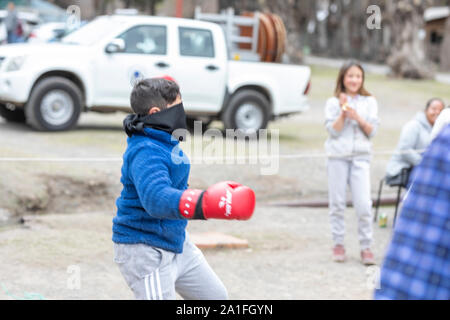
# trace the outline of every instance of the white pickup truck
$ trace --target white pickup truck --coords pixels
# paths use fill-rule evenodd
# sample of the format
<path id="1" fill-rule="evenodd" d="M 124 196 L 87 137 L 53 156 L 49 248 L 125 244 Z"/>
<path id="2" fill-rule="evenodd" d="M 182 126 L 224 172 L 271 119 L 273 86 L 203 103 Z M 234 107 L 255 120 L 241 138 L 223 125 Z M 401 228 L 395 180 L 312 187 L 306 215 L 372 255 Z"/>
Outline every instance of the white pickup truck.
<path id="1" fill-rule="evenodd" d="M 129 98 L 135 78 L 169 75 L 177 80 L 180 87 L 189 122 L 195 119 L 207 122 L 218 119 L 223 121 L 225 128 L 252 130 L 264 129 L 270 120 L 276 117 L 307 110 L 309 106 L 306 95 L 309 87 L 310 69 L 306 66 L 271 63 L 232 61 L 229 56 L 223 30 L 215 23 L 196 20 L 163 17 L 110 15 L 99 17 L 67 36 L 60 43 L 4 45 L 0 47 L 0 116 L 9 121 L 25 121 L 35 129 L 50 131 L 66 130 L 75 126 L 82 111 L 112 112 L 119 111 L 131 112 Z"/>

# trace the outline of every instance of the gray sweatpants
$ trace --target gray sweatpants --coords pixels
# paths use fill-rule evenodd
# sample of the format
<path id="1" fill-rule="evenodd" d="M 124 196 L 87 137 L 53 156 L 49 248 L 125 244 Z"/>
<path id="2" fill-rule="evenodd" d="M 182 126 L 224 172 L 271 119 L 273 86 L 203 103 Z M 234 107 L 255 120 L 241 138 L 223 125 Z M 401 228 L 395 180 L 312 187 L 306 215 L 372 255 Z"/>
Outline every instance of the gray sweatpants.
<path id="1" fill-rule="evenodd" d="M 186 239 L 183 248 L 183 252 L 179 254 L 143 244 L 122 244 L 114 243 L 114 260 L 118 266 L 128 285 L 132 290 L 136 299 L 143 300 L 172 300 L 176 299 L 176 292 L 185 299 L 206 300 L 224 300 L 228 298 L 227 291 L 224 285 L 211 268 L 204 257 L 201 251 L 190 241 L 186 232 Z"/>
<path id="2" fill-rule="evenodd" d="M 332 159 L 328 159 L 328 178 L 329 200 L 329 209 L 332 237 L 335 245 L 339 244 L 343 245 L 345 232 L 344 213 L 346 206 L 346 195 L 347 185 L 349 185 L 351 190 L 353 206 L 355 209 L 358 219 L 358 236 L 361 248 L 363 250 L 370 247 L 372 242 L 372 204 L 370 186 L 370 162 L 367 160 L 354 159 L 350 160 Z"/>

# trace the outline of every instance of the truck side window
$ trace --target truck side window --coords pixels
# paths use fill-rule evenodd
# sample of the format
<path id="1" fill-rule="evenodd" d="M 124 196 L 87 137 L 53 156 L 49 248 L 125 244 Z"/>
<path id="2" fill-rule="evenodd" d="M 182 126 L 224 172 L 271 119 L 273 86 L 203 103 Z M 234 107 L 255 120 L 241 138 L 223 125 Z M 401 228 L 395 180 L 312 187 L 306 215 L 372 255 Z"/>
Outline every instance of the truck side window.
<path id="1" fill-rule="evenodd" d="M 215 55 L 214 50 L 214 45 L 213 38 L 212 34 L 210 30 L 183 27 L 179 27 L 179 39 L 180 55 L 183 56 L 211 57 L 212 59 Z"/>
<path id="2" fill-rule="evenodd" d="M 124 40 L 125 44 L 125 53 L 150 54 L 162 55 L 166 54 L 167 48 L 167 31 L 165 26 L 147 25 L 140 25 L 142 26 L 137 26 L 130 29 L 125 32 L 117 37 Z"/>

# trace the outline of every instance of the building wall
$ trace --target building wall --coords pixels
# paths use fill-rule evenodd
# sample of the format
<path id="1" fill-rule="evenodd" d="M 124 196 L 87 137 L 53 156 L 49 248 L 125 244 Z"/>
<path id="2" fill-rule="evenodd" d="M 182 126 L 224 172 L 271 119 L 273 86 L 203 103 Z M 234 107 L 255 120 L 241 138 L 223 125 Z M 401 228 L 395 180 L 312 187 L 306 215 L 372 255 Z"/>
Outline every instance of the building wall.
<path id="1" fill-rule="evenodd" d="M 425 26 L 426 34 L 426 52 L 428 57 L 434 62 L 439 63 L 440 57 L 440 53 L 444 34 L 446 17 L 441 19 L 438 19 L 427 22 Z"/>

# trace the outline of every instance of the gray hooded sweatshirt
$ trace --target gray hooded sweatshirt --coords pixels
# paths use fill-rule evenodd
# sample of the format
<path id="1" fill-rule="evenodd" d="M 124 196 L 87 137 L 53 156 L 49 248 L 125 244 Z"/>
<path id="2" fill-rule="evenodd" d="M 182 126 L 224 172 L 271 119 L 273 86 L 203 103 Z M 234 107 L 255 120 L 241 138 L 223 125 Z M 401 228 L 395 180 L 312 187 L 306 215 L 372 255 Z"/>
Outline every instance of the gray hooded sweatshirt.
<path id="1" fill-rule="evenodd" d="M 325 110 L 325 126 L 328 132 L 329 136 L 325 143 L 325 148 L 329 158 L 351 159 L 356 157 L 360 159 L 365 159 L 370 160 L 371 148 L 371 140 L 376 133 L 379 124 L 378 113 L 378 105 L 376 99 L 372 96 L 366 96 L 358 95 L 353 98 L 348 96 L 348 102 L 351 108 L 354 108 L 358 114 L 373 126 L 373 130 L 369 136 L 364 133 L 356 121 L 346 118 L 343 129 L 340 131 L 333 130 L 333 124 L 339 116 L 341 112 L 339 101 L 336 97 L 329 98 L 326 103 Z"/>
<path id="2" fill-rule="evenodd" d="M 395 154 L 391 158 L 387 166 L 386 175 L 390 177 L 393 177 L 399 174 L 403 168 L 408 168 L 417 165 L 421 160 L 423 151 L 427 147 L 431 140 L 431 134 L 432 126 L 428 121 L 424 112 L 421 112 L 416 115 L 414 119 L 410 121 L 403 126 Z"/>

